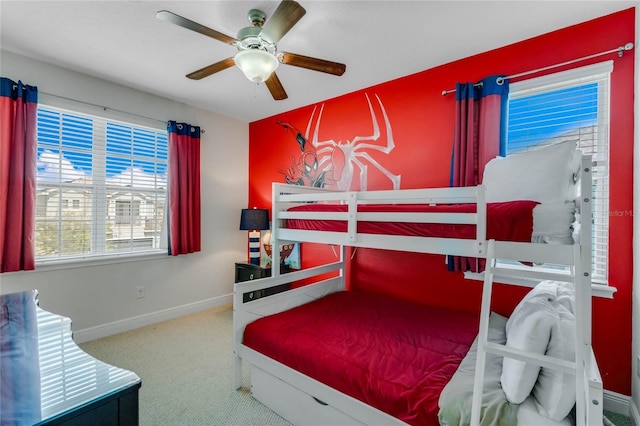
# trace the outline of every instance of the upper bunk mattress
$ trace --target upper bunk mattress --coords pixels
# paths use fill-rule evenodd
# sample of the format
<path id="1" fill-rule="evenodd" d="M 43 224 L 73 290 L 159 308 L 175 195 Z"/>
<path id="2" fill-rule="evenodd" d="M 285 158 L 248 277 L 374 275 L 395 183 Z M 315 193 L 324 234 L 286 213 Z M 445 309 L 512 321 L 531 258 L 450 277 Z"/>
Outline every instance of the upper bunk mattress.
<path id="1" fill-rule="evenodd" d="M 451 378 L 467 352 L 478 332 L 478 317 L 474 315 L 428 307 L 379 295 L 348 291 L 335 293 L 299 307 L 254 321 L 246 327 L 243 344 L 306 375 L 410 424 L 419 425 L 438 425 L 438 401 L 441 391 Z"/>
<path id="2" fill-rule="evenodd" d="M 487 238 L 502 241 L 531 242 L 533 229 L 533 210 L 539 204 L 534 201 L 522 200 L 487 204 Z M 356 229 L 360 233 L 454 238 L 469 239 L 476 239 L 476 226 L 463 224 L 423 223 L 401 222 L 379 222 L 359 221 Z M 398 204 L 394 205 L 380 204 L 360 204 L 357 212 L 455 213 L 476 213 L 476 204 L 433 205 L 413 204 Z M 292 229 L 315 230 L 339 232 L 347 232 L 347 221 L 330 220 L 286 219 L 285 227 Z M 306 204 L 291 208 L 290 211 L 303 212 L 313 211 L 320 212 L 346 212 L 349 206 L 345 204 Z"/>

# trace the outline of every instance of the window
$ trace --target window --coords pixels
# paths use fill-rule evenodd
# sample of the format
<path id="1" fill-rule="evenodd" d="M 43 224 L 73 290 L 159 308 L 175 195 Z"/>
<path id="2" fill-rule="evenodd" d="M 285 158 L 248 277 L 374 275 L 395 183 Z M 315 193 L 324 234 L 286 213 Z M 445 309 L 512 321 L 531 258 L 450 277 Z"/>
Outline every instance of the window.
<path id="1" fill-rule="evenodd" d="M 117 200 L 115 205 L 116 209 L 116 223 L 123 223 L 127 224 L 134 223 L 139 220 L 139 209 L 140 201 L 125 201 Z"/>
<path id="2" fill-rule="evenodd" d="M 165 129 L 139 124 L 132 117 L 116 119 L 86 112 L 87 108 L 67 109 L 42 103 L 38 107 L 38 152 L 36 226 L 36 261 L 41 263 L 52 260 L 81 259 L 148 251 L 161 249 L 166 193 L 167 171 L 167 134 Z"/>
<path id="3" fill-rule="evenodd" d="M 585 154 L 591 154 L 593 161 L 593 184 L 592 189 L 593 223 L 592 280 L 596 283 L 607 283 L 609 191 L 609 78 L 613 68 L 612 61 L 601 63 L 515 83 L 510 84 L 507 127 L 507 154 L 556 143 L 571 139 L 578 139 L 578 145 Z"/>

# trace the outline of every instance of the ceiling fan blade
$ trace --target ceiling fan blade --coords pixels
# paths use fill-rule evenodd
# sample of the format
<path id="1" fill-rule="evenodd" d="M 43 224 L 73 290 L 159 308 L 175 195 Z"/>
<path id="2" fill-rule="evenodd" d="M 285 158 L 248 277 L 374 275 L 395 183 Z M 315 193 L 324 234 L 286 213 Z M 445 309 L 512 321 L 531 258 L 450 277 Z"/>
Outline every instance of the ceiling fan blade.
<path id="1" fill-rule="evenodd" d="M 346 68 L 345 64 L 325 60 L 287 52 L 282 52 L 279 56 L 281 62 L 285 64 L 335 75 L 340 76 L 345 72 Z"/>
<path id="2" fill-rule="evenodd" d="M 233 57 L 228 58 L 208 66 L 198 70 L 191 73 L 186 76 L 191 79 L 198 80 L 211 75 L 218 72 L 226 69 L 235 65 L 235 62 Z"/>
<path id="3" fill-rule="evenodd" d="M 306 10 L 296 2 L 292 0 L 283 0 L 279 5 L 271 17 L 267 21 L 262 30 L 260 36 L 267 41 L 273 43 L 277 43 L 306 13 Z"/>
<path id="4" fill-rule="evenodd" d="M 274 100 L 283 100 L 289 98 L 285 91 L 280 81 L 275 72 L 273 72 L 269 78 L 265 82 L 265 84 L 269 90 Z"/>
<path id="5" fill-rule="evenodd" d="M 185 28 L 202 34 L 228 44 L 235 44 L 236 39 L 205 26 L 173 13 L 165 10 L 161 10 L 156 13 L 157 18 Z"/>

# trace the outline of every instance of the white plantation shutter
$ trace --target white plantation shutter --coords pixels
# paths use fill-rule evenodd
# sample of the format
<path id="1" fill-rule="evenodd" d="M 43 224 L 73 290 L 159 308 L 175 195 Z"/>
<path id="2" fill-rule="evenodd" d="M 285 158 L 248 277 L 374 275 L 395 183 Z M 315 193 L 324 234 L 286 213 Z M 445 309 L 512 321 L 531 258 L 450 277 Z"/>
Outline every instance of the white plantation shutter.
<path id="1" fill-rule="evenodd" d="M 610 74 L 613 69 L 613 61 L 605 62 L 510 84 L 507 132 L 507 154 L 540 147 L 572 139 L 578 139 L 578 145 L 585 154 L 591 154 L 593 159 L 593 193 L 592 278 L 595 283 L 607 283 L 608 261 L 609 171 L 609 100 Z"/>
<path id="2" fill-rule="evenodd" d="M 135 116 L 130 117 L 131 121 L 117 120 L 82 111 L 65 109 L 40 103 L 38 110 L 38 161 L 36 217 L 36 262 L 54 260 L 93 258 L 97 256 L 117 256 L 161 249 L 162 224 L 166 197 L 167 165 L 167 134 L 165 129 L 135 123 Z"/>

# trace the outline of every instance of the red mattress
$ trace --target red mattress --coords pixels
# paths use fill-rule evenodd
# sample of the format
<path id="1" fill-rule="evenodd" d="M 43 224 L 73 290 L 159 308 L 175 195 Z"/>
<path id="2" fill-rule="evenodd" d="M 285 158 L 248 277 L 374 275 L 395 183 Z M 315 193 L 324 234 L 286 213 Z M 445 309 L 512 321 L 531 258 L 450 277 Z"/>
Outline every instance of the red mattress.
<path id="1" fill-rule="evenodd" d="M 487 203 L 487 239 L 494 239 L 500 241 L 530 242 L 533 228 L 533 209 L 538 203 L 534 201 L 523 200 L 498 203 Z M 456 238 L 475 239 L 475 225 L 419 223 L 372 222 L 360 221 L 358 225 L 358 232 L 362 233 Z M 437 205 L 433 206 L 420 204 L 377 205 L 373 204 L 369 205 L 358 205 L 358 212 L 431 212 L 442 213 L 446 212 L 465 213 L 476 213 L 476 204 Z M 286 219 L 286 228 L 310 230 L 319 230 L 339 232 L 347 232 L 347 221 L 326 220 Z M 289 211 L 347 212 L 348 205 L 343 204 L 306 204 L 294 207 Z"/>
<path id="2" fill-rule="evenodd" d="M 244 338 L 245 345 L 340 391 L 413 425 L 438 425 L 438 401 L 441 391 L 455 372 L 478 332 L 478 317 L 474 315 L 432 308 L 378 295 L 350 291 L 335 293 L 305 305 L 257 320 L 246 327 Z"/>

